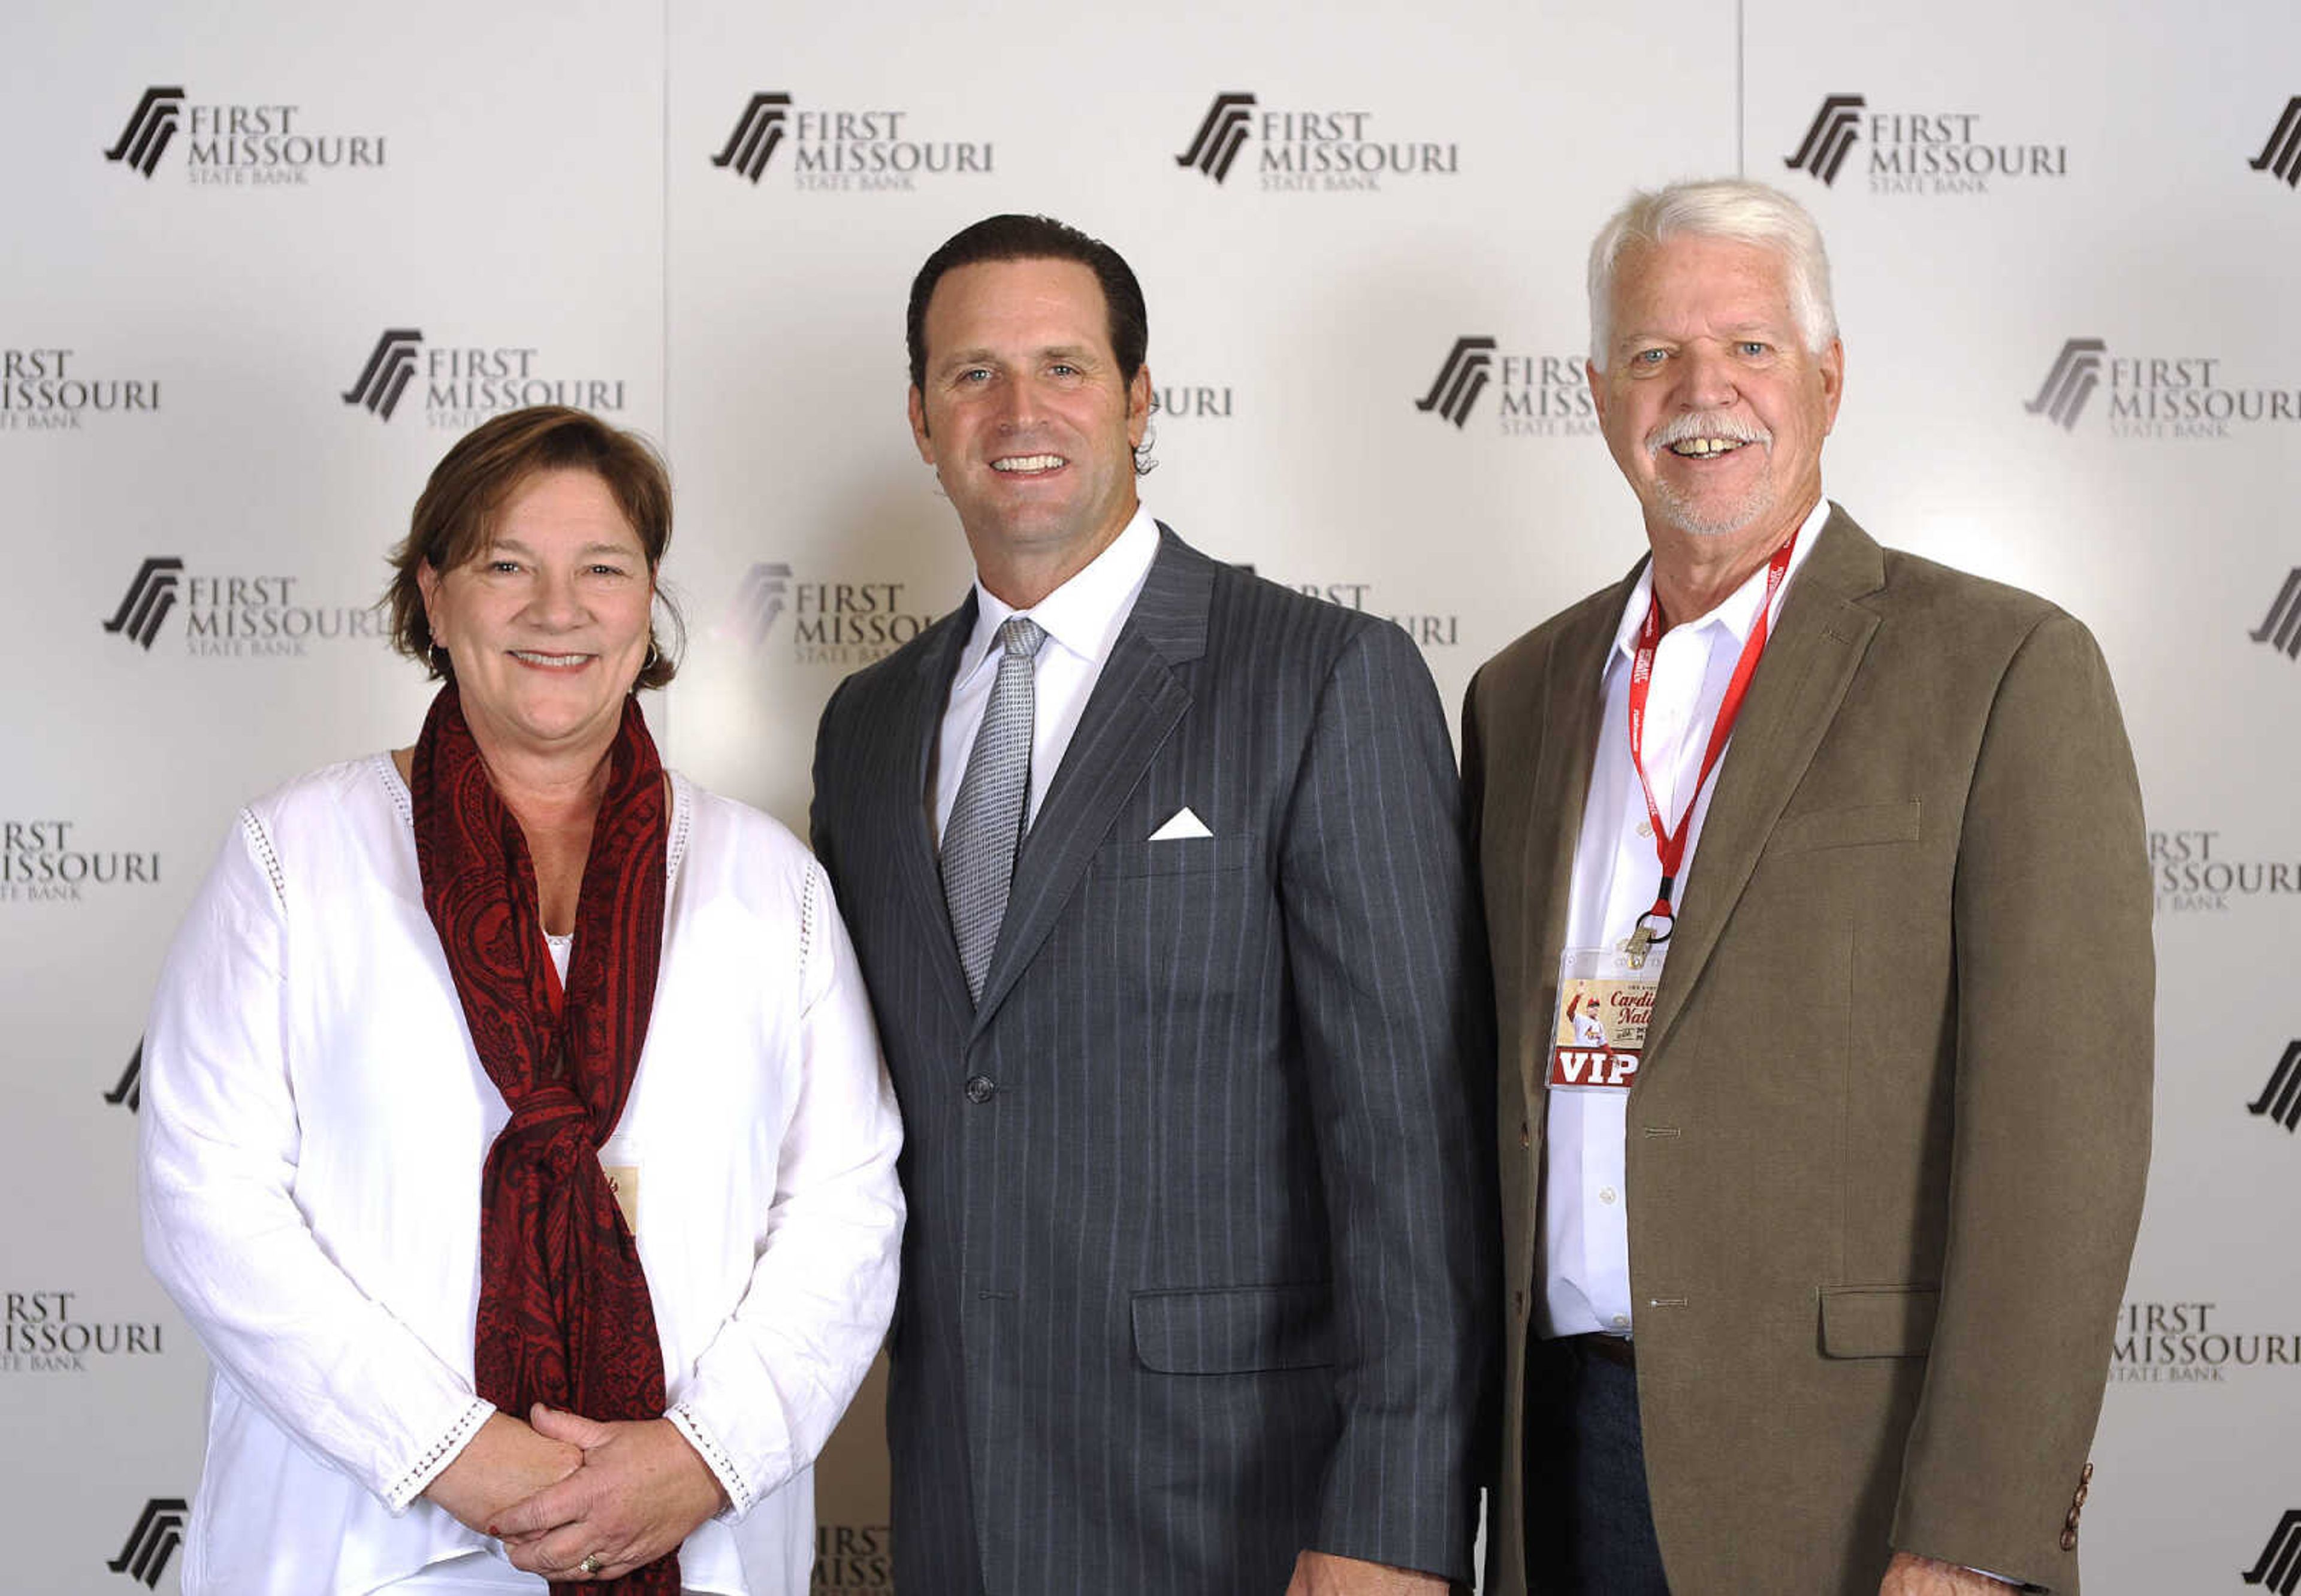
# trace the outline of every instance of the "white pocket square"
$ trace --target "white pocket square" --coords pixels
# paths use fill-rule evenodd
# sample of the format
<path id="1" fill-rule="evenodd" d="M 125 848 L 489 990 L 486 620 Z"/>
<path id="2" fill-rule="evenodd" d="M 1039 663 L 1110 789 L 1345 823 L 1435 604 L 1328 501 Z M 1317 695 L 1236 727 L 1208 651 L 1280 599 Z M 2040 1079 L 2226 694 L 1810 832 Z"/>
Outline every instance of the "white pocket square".
<path id="1" fill-rule="evenodd" d="M 1148 841 L 1159 841 L 1210 837 L 1212 832 L 1190 807 L 1184 806 L 1150 835 Z"/>

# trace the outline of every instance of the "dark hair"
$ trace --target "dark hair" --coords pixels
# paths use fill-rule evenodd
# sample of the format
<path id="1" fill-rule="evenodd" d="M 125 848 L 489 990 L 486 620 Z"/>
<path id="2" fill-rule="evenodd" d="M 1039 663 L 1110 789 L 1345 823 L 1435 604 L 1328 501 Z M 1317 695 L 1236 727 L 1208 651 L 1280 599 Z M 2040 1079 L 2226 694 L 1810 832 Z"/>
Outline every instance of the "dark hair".
<path id="1" fill-rule="evenodd" d="M 926 360 L 925 322 L 930 300 L 941 277 L 955 268 L 983 263 L 1047 259 L 1071 261 L 1092 269 L 1100 285 L 1107 310 L 1109 339 L 1123 381 L 1130 382 L 1144 363 L 1148 340 L 1147 313 L 1139 282 L 1125 261 L 1109 245 L 1048 216 L 1009 213 L 985 218 L 954 235 L 930 255 L 914 278 L 908 301 L 906 331 L 911 385 L 924 389 Z"/>
<path id="2" fill-rule="evenodd" d="M 408 536 L 390 552 L 394 574 L 384 598 L 390 610 L 390 638 L 397 650 L 424 664 L 433 680 L 453 673 L 435 649 L 416 572 L 423 565 L 443 574 L 482 556 L 493 541 L 502 513 L 517 490 L 537 473 L 563 469 L 589 471 L 604 483 L 640 541 L 650 577 L 659 567 L 672 531 L 672 498 L 666 468 L 652 447 L 634 433 L 613 427 L 589 413 L 564 406 L 534 406 L 498 414 L 462 438 L 436 465 L 413 511 Z M 648 656 L 634 686 L 660 689 L 676 674 L 675 650 L 662 648 L 651 626 Z M 675 638 L 684 633 L 677 610 L 658 589 Z"/>

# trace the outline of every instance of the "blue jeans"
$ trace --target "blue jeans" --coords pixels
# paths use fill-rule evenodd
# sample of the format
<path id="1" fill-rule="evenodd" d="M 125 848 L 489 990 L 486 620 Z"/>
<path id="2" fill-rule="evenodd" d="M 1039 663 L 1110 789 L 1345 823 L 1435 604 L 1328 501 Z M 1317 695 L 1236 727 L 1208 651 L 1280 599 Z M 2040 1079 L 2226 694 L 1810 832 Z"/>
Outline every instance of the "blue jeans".
<path id="1" fill-rule="evenodd" d="M 1669 1596 L 1653 1523 L 1644 1462 L 1636 1370 L 1591 1351 L 1591 1338 L 1571 1337 L 1528 1341 L 1524 1455 L 1525 1510 L 1527 1588 L 1538 1596 Z"/>

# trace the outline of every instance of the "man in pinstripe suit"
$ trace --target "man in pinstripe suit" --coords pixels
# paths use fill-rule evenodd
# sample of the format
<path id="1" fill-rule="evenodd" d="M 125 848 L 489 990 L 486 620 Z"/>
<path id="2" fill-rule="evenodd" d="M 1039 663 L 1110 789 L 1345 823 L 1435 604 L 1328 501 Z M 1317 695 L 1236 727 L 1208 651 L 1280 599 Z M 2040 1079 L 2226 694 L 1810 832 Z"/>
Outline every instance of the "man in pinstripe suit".
<path id="1" fill-rule="evenodd" d="M 1143 303 L 1131 271 L 1109 247 L 1042 217 L 995 217 L 960 232 L 921 268 L 909 303 L 910 422 L 966 533 L 979 577 L 966 604 L 900 651 L 843 682 L 825 711 L 816 748 L 814 837 L 854 934 L 908 1124 L 903 1174 L 911 1207 L 889 1395 L 897 1585 L 906 1593 L 1438 1592 L 1469 1578 L 1479 1437 L 1492 1407 L 1494 1268 L 1485 990 L 1448 732 L 1426 666 L 1398 628 L 1300 596 L 1197 553 L 1141 510 L 1134 487 L 1150 404 Z M 958 901 L 955 854 L 974 851 L 979 767 L 1012 773 L 1021 806 L 1002 909 L 985 925 Z"/>

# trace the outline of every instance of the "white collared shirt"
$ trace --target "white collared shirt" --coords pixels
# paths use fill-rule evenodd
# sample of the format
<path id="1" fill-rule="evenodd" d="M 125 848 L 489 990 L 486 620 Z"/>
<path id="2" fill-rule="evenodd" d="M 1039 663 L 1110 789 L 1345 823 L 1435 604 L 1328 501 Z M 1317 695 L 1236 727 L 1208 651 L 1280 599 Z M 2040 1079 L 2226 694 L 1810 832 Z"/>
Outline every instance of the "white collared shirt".
<path id="1" fill-rule="evenodd" d="M 1625 1171 L 1627 1091 L 1550 1091 L 1545 1107 L 1545 1169 L 1540 1245 L 1544 1285 L 1540 1333 L 1550 1337 L 1595 1332 L 1626 1334 L 1632 1329 Z M 1623 941 L 1654 900 L 1661 872 L 1653 831 L 1627 744 L 1627 711 L 1631 663 L 1652 597 L 1651 562 L 1629 596 L 1596 687 L 1604 696 L 1604 718 L 1576 848 L 1566 940 L 1568 948 L 1607 948 Z M 1689 798 L 1727 686 L 1765 598 L 1766 572 L 1761 568 L 1707 615 L 1668 630 L 1657 643 L 1649 686 L 1642 754 L 1657 806 L 1674 826 Z M 1787 571 L 1769 613 L 1770 628 L 1830 512 L 1824 497 L 1801 524 Z M 1717 775 L 1694 801 L 1673 903 L 1682 906 Z"/>
<path id="2" fill-rule="evenodd" d="M 1159 547 L 1159 532 L 1150 512 L 1138 505 L 1135 514 L 1111 545 L 1031 610 L 1015 611 L 975 581 L 977 621 L 955 672 L 940 731 L 935 767 L 929 776 L 934 839 L 938 850 L 997 676 L 999 628 L 1013 615 L 1026 615 L 1048 634 L 1033 660 L 1034 719 L 1026 824 L 1034 820 L 1110 650 L 1142 590 Z"/>

